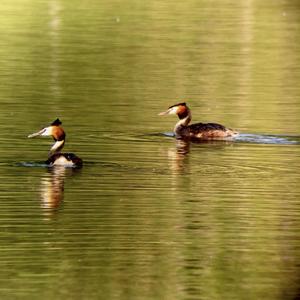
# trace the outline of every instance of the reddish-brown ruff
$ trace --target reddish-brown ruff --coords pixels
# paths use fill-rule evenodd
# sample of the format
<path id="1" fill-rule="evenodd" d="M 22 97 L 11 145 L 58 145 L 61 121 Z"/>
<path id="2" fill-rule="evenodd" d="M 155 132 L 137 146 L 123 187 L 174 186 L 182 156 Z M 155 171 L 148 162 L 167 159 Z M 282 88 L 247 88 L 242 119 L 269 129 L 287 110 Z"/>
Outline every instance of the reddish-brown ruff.
<path id="1" fill-rule="evenodd" d="M 179 119 L 183 119 L 187 117 L 189 113 L 189 110 L 185 103 L 181 103 L 180 105 L 179 103 L 177 110 L 177 114 L 179 118 Z"/>
<path id="2" fill-rule="evenodd" d="M 180 120 L 175 124 L 174 132 L 177 138 L 186 139 L 211 140 L 228 140 L 232 139 L 238 135 L 238 132 L 219 124 L 215 123 L 199 123 L 188 125 L 192 118 L 190 110 L 186 104 L 187 103 L 179 103 L 169 107 L 167 111 L 160 114 L 160 115 L 173 114 L 177 114 Z"/>
<path id="3" fill-rule="evenodd" d="M 58 125 L 51 125 L 52 127 L 52 135 L 55 141 L 58 141 L 65 140 L 66 135 L 63 129 L 63 128 Z"/>

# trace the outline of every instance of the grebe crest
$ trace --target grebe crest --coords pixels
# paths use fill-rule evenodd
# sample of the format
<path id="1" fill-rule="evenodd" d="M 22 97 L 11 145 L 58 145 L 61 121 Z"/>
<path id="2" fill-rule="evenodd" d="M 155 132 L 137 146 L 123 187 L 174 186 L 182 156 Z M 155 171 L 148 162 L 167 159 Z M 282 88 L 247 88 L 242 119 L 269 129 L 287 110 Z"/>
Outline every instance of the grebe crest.
<path id="1" fill-rule="evenodd" d="M 68 167 L 82 167 L 82 160 L 73 153 L 62 153 L 60 152 L 64 146 L 66 137 L 66 135 L 63 129 L 60 125 L 62 125 L 62 123 L 58 118 L 48 126 L 35 133 L 29 135 L 28 138 L 32 138 L 38 136 L 52 136 L 55 142 L 50 149 L 46 163 L 49 166 L 60 165 Z"/>
<path id="2" fill-rule="evenodd" d="M 163 115 L 176 114 L 179 119 L 174 128 L 174 131 L 176 138 L 181 139 L 207 140 L 230 140 L 237 136 L 238 132 L 219 124 L 215 123 L 198 123 L 190 125 L 189 124 L 192 118 L 191 112 L 185 101 L 171 106 L 164 112 L 163 112 L 158 115 Z"/>

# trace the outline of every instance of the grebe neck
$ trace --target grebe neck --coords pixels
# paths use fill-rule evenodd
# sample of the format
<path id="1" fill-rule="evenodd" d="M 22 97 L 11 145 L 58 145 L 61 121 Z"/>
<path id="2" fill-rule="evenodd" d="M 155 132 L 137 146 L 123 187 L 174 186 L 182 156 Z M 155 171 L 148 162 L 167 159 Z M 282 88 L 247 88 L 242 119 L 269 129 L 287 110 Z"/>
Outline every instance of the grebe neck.
<path id="1" fill-rule="evenodd" d="M 56 140 L 52 147 L 50 148 L 49 155 L 50 156 L 56 153 L 58 153 L 62 150 L 63 146 L 64 148 L 65 140 Z"/>
<path id="2" fill-rule="evenodd" d="M 180 137 L 186 134 L 184 133 L 187 129 L 188 124 L 191 122 L 192 117 L 190 111 L 191 110 L 188 110 L 186 115 L 185 116 L 181 116 L 179 115 L 180 120 L 176 123 L 174 130 L 176 137 Z"/>

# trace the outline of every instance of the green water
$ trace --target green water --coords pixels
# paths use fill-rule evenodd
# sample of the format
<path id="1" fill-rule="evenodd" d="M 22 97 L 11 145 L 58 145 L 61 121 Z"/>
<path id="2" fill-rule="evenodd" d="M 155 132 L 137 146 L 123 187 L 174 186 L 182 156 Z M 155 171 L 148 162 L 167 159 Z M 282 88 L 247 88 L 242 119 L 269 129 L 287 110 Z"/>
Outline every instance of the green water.
<path id="1" fill-rule="evenodd" d="M 2 0 L 0 4 L 1 17 L 0 78 L 0 299 L 199 299 L 203 300 L 236 299 L 298 299 L 300 288 L 300 173 L 299 168 L 300 116 L 300 4 L 296 1 L 221 0 L 207 1 L 134 1 Z M 217 122 L 241 131 L 243 137 L 235 143 L 183 144 L 169 136 L 176 121 L 175 117 L 161 117 L 157 114 L 176 102 L 188 101 L 193 114 L 193 121 Z M 67 135 L 65 150 L 75 153 L 83 159 L 84 167 L 79 170 L 57 168 L 50 170 L 42 166 L 52 142 L 50 138 L 27 139 L 28 135 L 49 124 L 57 117 L 61 119 Z"/>

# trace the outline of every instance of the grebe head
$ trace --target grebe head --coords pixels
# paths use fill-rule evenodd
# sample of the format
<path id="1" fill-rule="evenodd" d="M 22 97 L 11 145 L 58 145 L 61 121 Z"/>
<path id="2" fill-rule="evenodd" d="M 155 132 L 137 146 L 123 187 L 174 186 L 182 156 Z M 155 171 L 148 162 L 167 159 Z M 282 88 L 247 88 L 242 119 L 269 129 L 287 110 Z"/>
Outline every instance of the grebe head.
<path id="1" fill-rule="evenodd" d="M 62 127 L 59 126 L 63 123 L 58 119 L 57 119 L 53 122 L 52 122 L 50 126 L 46 127 L 35 133 L 28 135 L 28 138 L 32 138 L 38 136 L 51 136 L 53 137 L 55 141 L 60 141 L 65 139 L 65 133 Z"/>
<path id="2" fill-rule="evenodd" d="M 35 133 L 29 135 L 28 138 L 32 138 L 38 136 L 52 136 L 55 141 L 54 145 L 51 148 L 49 154 L 50 155 L 59 151 L 63 148 L 65 141 L 66 134 L 65 133 L 62 127 L 60 125 L 63 123 L 58 119 L 57 119 L 53 122 L 52 122 L 50 126 L 46 127 Z"/>
<path id="3" fill-rule="evenodd" d="M 170 106 L 167 111 L 161 113 L 158 115 L 162 115 L 177 114 L 179 118 L 179 119 L 183 119 L 190 115 L 190 111 L 186 104 L 186 103 L 182 102 L 184 103 L 180 103 Z"/>

